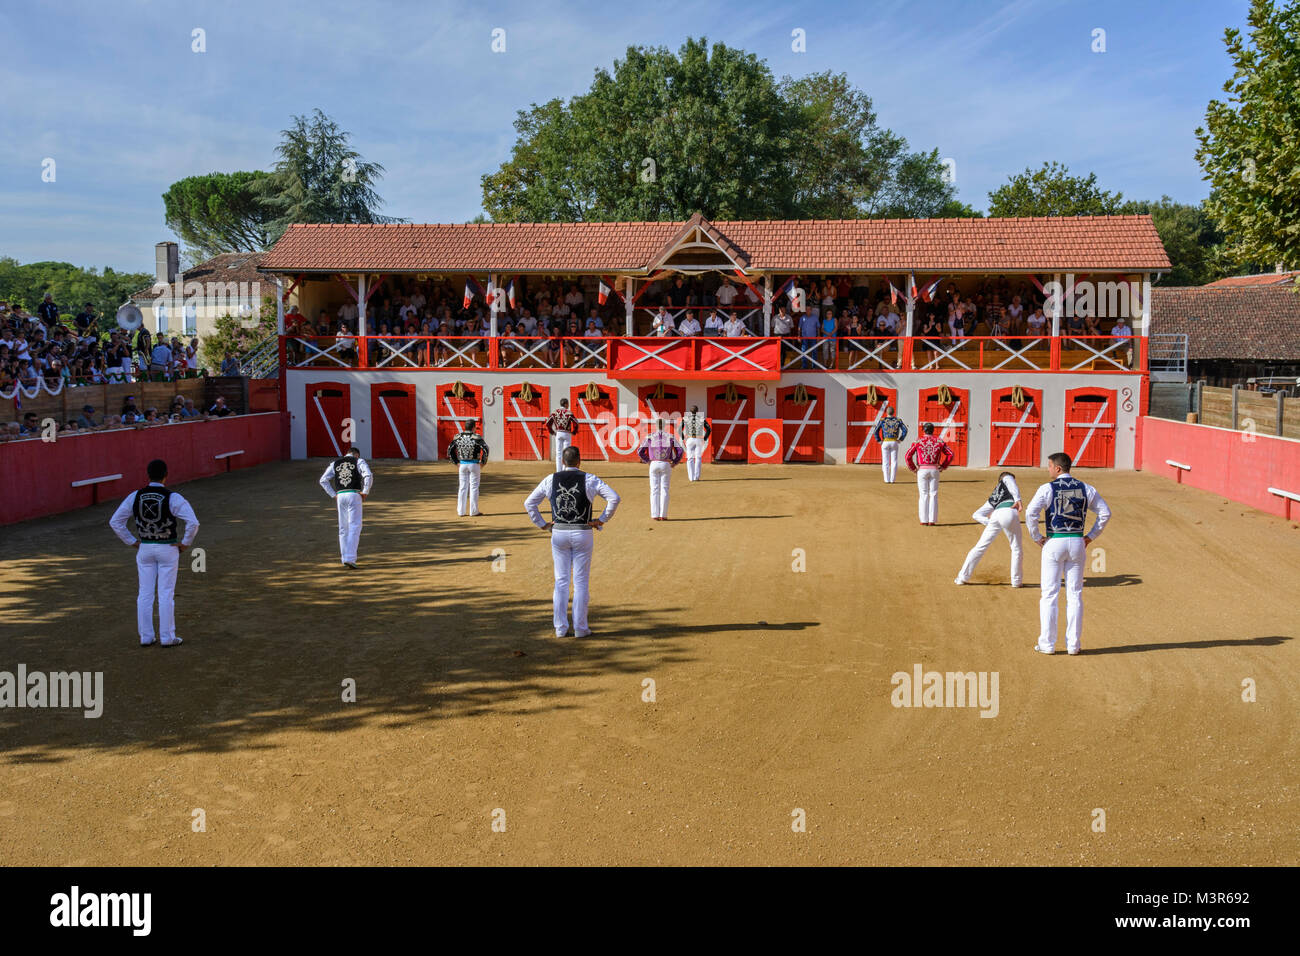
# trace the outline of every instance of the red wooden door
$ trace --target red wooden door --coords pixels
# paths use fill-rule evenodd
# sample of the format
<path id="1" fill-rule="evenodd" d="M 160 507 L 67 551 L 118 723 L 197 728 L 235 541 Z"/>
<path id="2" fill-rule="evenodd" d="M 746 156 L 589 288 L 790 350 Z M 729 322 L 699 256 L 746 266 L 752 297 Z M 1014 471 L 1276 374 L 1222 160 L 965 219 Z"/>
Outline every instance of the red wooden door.
<path id="1" fill-rule="evenodd" d="M 504 458 L 511 460 L 549 460 L 552 456 L 551 439 L 546 428 L 546 422 L 549 415 L 549 389 L 530 385 L 526 390 L 523 383 L 507 386 L 503 393 L 504 431 Z"/>
<path id="2" fill-rule="evenodd" d="M 715 386 L 707 390 L 707 414 L 713 429 L 710 441 L 713 462 L 747 462 L 748 419 L 759 416 L 755 405 L 755 390 L 751 387 L 733 386 L 735 402 L 727 401 L 728 386 Z"/>
<path id="3" fill-rule="evenodd" d="M 305 385 L 307 453 L 308 457 L 340 457 L 353 442 L 344 440 L 345 422 L 350 421 L 351 409 L 350 386 L 344 383 L 317 382 Z"/>
<path id="4" fill-rule="evenodd" d="M 1116 392 L 1112 389 L 1090 388 L 1067 389 L 1065 421 L 1065 449 L 1076 466 L 1113 468 L 1116 436 Z"/>
<path id="5" fill-rule="evenodd" d="M 1038 389 L 1022 388 L 1023 406 L 1015 406 L 1015 388 L 993 389 L 990 419 L 990 464 L 994 467 L 1038 467 L 1041 460 L 1042 423 L 1041 419 L 1042 391 Z"/>
<path id="6" fill-rule="evenodd" d="M 416 394 L 416 386 L 412 384 L 385 383 L 371 385 L 371 456 L 377 458 L 400 458 L 413 459 L 418 457 L 418 438 Z"/>
<path id="7" fill-rule="evenodd" d="M 463 385 L 461 397 L 456 396 L 455 383 L 437 386 L 437 406 L 435 410 L 437 442 L 436 456 L 441 459 L 446 456 L 452 439 L 461 431 L 466 420 L 473 419 L 479 423 L 479 435 L 483 433 L 483 410 L 480 385 Z"/>
<path id="8" fill-rule="evenodd" d="M 849 461 L 853 463 L 879 464 L 882 460 L 880 444 L 874 434 L 875 427 L 884 416 L 886 406 L 897 406 L 897 389 L 875 386 L 876 403 L 869 402 L 871 387 L 849 388 L 846 398 L 847 444 L 846 451 Z"/>
<path id="9" fill-rule="evenodd" d="M 777 389 L 777 412 L 783 423 L 784 454 L 783 462 L 809 462 L 822 463 L 824 459 L 824 428 L 825 410 L 824 389 L 804 386 L 806 401 L 797 401 L 798 384 Z"/>
<path id="10" fill-rule="evenodd" d="M 930 423 L 934 425 L 934 435 L 947 443 L 954 453 L 952 465 L 967 466 L 969 438 L 969 389 L 950 388 L 950 401 L 947 405 L 939 401 L 939 388 L 922 389 L 919 394 L 919 405 L 920 413 L 915 438 L 922 435 L 921 424 Z"/>

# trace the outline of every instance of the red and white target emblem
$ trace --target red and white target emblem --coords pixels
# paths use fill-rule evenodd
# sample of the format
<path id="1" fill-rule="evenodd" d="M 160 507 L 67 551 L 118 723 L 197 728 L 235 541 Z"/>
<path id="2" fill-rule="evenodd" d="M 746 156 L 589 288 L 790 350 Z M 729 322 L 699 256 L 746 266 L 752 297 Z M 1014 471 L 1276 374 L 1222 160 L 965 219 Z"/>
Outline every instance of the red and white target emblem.
<path id="1" fill-rule="evenodd" d="M 755 419 L 748 420 L 748 463 L 780 463 L 782 459 L 783 445 L 782 428 L 784 422 L 780 419 Z"/>

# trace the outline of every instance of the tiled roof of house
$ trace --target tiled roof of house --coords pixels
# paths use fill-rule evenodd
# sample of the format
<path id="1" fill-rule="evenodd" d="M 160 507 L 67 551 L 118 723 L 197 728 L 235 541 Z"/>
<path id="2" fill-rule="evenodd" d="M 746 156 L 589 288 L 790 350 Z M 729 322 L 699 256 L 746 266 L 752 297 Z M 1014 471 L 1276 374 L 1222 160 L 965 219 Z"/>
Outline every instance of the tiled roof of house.
<path id="1" fill-rule="evenodd" d="M 1248 287 L 1282 285 L 1293 284 L 1299 272 L 1293 271 L 1278 273 L 1266 273 L 1260 274 L 1228 277 L 1208 283 L 1206 287 Z"/>
<path id="2" fill-rule="evenodd" d="M 266 276 L 258 271 L 268 253 L 264 252 L 234 252 L 221 254 L 185 270 L 182 275 L 184 282 L 247 283 L 251 295 L 252 283 L 259 283 L 261 294 L 273 297 L 275 293 Z M 134 301 L 151 301 L 158 296 L 151 285 L 135 293 L 130 298 Z"/>
<path id="3" fill-rule="evenodd" d="M 327 224 L 291 226 L 262 262 L 262 270 L 287 273 L 321 271 L 422 272 L 534 272 L 563 273 L 642 272 L 693 222 L 697 222 L 735 258 L 747 260 L 750 272 L 1034 272 L 1167 270 L 1171 265 L 1149 215 L 1092 217 L 750 221 L 626 222 L 439 224 Z"/>
<path id="4" fill-rule="evenodd" d="M 1186 333 L 1189 337 L 1189 360 L 1224 359 L 1294 361 L 1300 360 L 1300 297 L 1291 286 L 1238 286 L 1218 287 L 1211 285 L 1199 287 L 1152 288 L 1151 333 Z"/>

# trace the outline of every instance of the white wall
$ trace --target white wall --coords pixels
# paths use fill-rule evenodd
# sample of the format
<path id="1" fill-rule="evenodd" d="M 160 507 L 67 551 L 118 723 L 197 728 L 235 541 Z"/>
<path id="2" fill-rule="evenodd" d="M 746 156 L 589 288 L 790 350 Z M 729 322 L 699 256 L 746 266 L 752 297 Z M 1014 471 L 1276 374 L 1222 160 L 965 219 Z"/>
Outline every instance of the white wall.
<path id="1" fill-rule="evenodd" d="M 825 449 L 829 463 L 847 462 L 847 390 L 872 384 L 898 389 L 898 413 L 916 436 L 920 390 L 941 385 L 970 390 L 968 466 L 989 467 L 992 390 L 1018 385 L 1043 390 L 1043 457 L 1064 447 L 1065 392 L 1069 389 L 1089 386 L 1117 391 L 1115 468 L 1133 470 L 1141 375 L 1129 374 L 912 372 L 904 373 L 807 373 L 784 374 L 779 382 L 736 381 L 737 385 L 756 387 L 759 408 L 751 417 L 775 417 L 776 388 L 801 383 L 826 390 L 826 414 L 813 413 L 825 422 Z M 436 387 L 458 381 L 482 386 L 485 400 L 483 434 L 498 459 L 504 447 L 504 416 L 501 396 L 491 396 L 493 388 L 529 381 L 535 387 L 550 388 L 550 408 L 556 407 L 572 386 L 591 382 L 618 389 L 621 417 L 635 417 L 638 407 L 637 388 L 654 382 L 608 380 L 602 371 L 564 372 L 525 370 L 518 372 L 478 372 L 468 369 L 394 371 L 380 370 L 351 371 L 322 368 L 287 371 L 287 406 L 291 416 L 292 458 L 306 457 L 305 385 L 320 381 L 351 382 L 352 418 L 357 422 L 356 443 L 365 456 L 371 452 L 370 385 L 389 382 L 417 384 L 420 459 L 432 460 L 436 446 Z M 686 381 L 686 404 L 707 408 L 707 390 L 730 380 Z"/>

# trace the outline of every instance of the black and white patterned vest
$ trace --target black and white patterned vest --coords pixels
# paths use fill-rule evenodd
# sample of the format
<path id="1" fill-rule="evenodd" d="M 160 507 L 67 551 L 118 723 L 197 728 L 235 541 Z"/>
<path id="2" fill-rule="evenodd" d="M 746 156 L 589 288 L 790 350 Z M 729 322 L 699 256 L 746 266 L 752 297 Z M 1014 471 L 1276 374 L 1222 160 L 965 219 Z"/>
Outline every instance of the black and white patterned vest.
<path id="1" fill-rule="evenodd" d="M 1003 479 L 999 477 L 997 485 L 988 499 L 988 504 L 995 510 L 1001 507 L 1014 505 L 1015 497 L 1008 487 Z"/>
<path id="2" fill-rule="evenodd" d="M 592 503 L 586 492 L 586 473 L 576 469 L 566 469 L 553 474 L 550 501 L 553 525 L 558 529 L 585 529 L 592 519 Z"/>
<path id="3" fill-rule="evenodd" d="M 1052 497 L 1047 508 L 1047 529 L 1049 537 L 1064 536 L 1082 536 L 1085 526 L 1087 511 L 1087 492 L 1084 483 L 1068 474 L 1063 474 L 1049 483 L 1052 489 Z"/>
<path id="4" fill-rule="evenodd" d="M 686 413 L 683 417 L 681 422 L 682 436 L 686 438 L 700 438 L 705 437 L 706 423 L 705 416 L 701 413 Z"/>
<path id="5" fill-rule="evenodd" d="M 460 463 L 480 463 L 482 455 L 482 451 L 486 450 L 486 444 L 480 436 L 473 432 L 462 431 L 451 441 L 450 456 L 453 461 Z"/>
<path id="6" fill-rule="evenodd" d="M 360 492 L 364 482 L 358 466 L 358 460 L 350 455 L 337 458 L 333 464 L 335 488 L 336 492 Z"/>
<path id="7" fill-rule="evenodd" d="M 170 508 L 170 497 L 172 492 L 164 487 L 151 485 L 138 490 L 132 509 L 137 535 L 142 542 L 154 544 L 177 544 L 177 521 Z"/>

